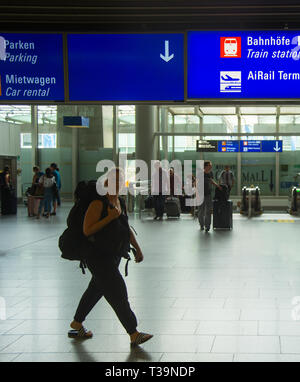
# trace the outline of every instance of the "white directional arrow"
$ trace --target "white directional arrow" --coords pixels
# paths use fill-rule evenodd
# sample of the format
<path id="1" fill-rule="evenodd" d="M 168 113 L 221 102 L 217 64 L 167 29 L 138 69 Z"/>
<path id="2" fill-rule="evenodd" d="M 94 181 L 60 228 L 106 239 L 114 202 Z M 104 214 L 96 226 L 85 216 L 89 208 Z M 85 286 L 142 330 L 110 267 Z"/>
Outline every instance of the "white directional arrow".
<path id="1" fill-rule="evenodd" d="M 280 151 L 280 148 L 278 144 L 278 141 L 276 141 L 276 145 L 277 146 L 273 147 L 274 151 L 276 151 L 276 152 Z"/>
<path id="2" fill-rule="evenodd" d="M 174 54 L 170 55 L 169 54 L 169 41 L 167 40 L 165 40 L 165 54 L 160 54 L 160 58 L 162 58 L 165 62 L 169 62 L 170 60 L 174 58 Z"/>

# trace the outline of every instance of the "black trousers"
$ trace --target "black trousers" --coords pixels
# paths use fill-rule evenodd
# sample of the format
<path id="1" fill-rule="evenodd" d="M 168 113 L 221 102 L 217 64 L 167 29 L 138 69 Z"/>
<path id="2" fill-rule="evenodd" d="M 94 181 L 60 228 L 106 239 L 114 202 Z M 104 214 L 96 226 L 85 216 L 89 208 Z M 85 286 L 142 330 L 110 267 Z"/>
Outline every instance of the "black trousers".
<path id="1" fill-rule="evenodd" d="M 155 212 L 157 217 L 163 217 L 164 211 L 165 199 L 165 195 L 154 195 L 154 204 Z"/>
<path id="2" fill-rule="evenodd" d="M 83 322 L 96 304 L 103 296 L 111 306 L 117 315 L 121 323 L 129 335 L 135 333 L 137 326 L 137 320 L 135 315 L 132 311 L 129 303 L 126 285 L 122 276 L 118 268 L 121 259 L 115 260 L 112 258 L 101 258 L 99 254 L 91 254 L 87 261 L 88 268 L 92 274 L 92 278 L 80 301 L 76 312 L 74 318 L 78 322 Z"/>

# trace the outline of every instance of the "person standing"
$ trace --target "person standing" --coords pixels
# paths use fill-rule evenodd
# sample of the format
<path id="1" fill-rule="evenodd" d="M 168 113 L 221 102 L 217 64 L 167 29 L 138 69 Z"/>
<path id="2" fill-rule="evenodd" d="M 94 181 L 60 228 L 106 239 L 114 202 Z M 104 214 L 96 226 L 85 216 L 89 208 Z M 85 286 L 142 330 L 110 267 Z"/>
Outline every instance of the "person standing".
<path id="1" fill-rule="evenodd" d="M 164 209 L 165 203 L 165 196 L 169 194 L 168 175 L 167 171 L 162 168 L 160 161 L 156 161 L 154 165 L 154 171 L 151 182 L 151 189 L 154 200 L 155 215 L 154 220 L 158 219 L 159 220 L 163 220 Z"/>
<path id="2" fill-rule="evenodd" d="M 41 201 L 39 206 L 37 218 L 39 219 L 41 214 L 42 209 L 44 206 L 44 216 L 48 218 L 50 216 L 52 200 L 53 200 L 53 187 L 55 187 L 55 177 L 54 177 L 50 168 L 45 169 L 45 175 L 41 176 L 39 180 L 39 185 L 43 187 L 44 191 L 44 199 Z"/>
<path id="3" fill-rule="evenodd" d="M 6 166 L 0 175 L 1 176 L 0 180 L 1 190 L 1 214 L 4 215 L 10 214 L 12 213 L 11 208 L 11 181 L 10 170 L 8 166 Z"/>
<path id="4" fill-rule="evenodd" d="M 220 173 L 219 178 L 219 183 L 227 185 L 228 189 L 228 195 L 229 195 L 232 188 L 233 188 L 234 184 L 235 181 L 233 172 L 230 170 L 230 166 L 228 165 L 227 164 L 224 168 L 224 170 Z"/>
<path id="5" fill-rule="evenodd" d="M 40 204 L 40 199 L 42 199 L 41 195 L 37 195 L 39 194 L 39 180 L 44 174 L 45 173 L 41 172 L 39 167 L 34 165 L 33 169 L 33 173 L 34 173 L 32 181 L 32 185 L 29 191 L 28 198 L 28 217 L 32 217 L 37 215 L 38 208 L 39 202 Z M 40 196 L 40 198 L 37 197 Z"/>
<path id="6" fill-rule="evenodd" d="M 40 169 L 38 166 L 34 166 L 33 169 L 34 174 L 33 176 L 32 185 L 34 185 L 38 184 L 40 177 L 44 175 L 44 174 Z"/>
<path id="7" fill-rule="evenodd" d="M 55 193 L 53 193 L 53 213 L 52 211 L 51 215 L 56 215 L 57 204 L 59 207 L 61 203 L 60 196 L 61 182 L 61 178 L 58 167 L 56 163 L 52 163 L 50 166 L 50 168 L 55 178 L 57 189 Z"/>
<path id="8" fill-rule="evenodd" d="M 218 187 L 220 189 L 222 188 L 215 182 L 213 178 L 212 167 L 212 161 L 204 161 L 204 198 L 203 203 L 199 206 L 198 213 L 198 219 L 200 226 L 201 231 L 205 229 L 206 232 L 209 232 L 211 223 L 212 196 L 212 186 Z"/>

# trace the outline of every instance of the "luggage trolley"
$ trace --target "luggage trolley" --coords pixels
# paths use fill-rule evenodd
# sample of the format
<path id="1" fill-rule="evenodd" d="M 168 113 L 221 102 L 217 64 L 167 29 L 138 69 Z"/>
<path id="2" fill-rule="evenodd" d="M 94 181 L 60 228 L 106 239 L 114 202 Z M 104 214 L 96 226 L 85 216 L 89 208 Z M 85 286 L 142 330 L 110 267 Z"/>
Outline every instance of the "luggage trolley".
<path id="1" fill-rule="evenodd" d="M 31 188 L 32 184 L 33 183 L 23 183 L 22 186 L 22 200 L 25 206 L 29 205 L 28 204 L 28 200 L 29 190 Z"/>
<path id="2" fill-rule="evenodd" d="M 241 204 L 240 213 L 244 215 L 248 215 L 248 217 L 255 216 L 257 216 L 263 213 L 261 206 L 260 194 L 260 190 L 258 186 L 256 186 L 256 187 L 252 185 L 249 187 L 244 186 L 242 190 L 242 200 Z"/>

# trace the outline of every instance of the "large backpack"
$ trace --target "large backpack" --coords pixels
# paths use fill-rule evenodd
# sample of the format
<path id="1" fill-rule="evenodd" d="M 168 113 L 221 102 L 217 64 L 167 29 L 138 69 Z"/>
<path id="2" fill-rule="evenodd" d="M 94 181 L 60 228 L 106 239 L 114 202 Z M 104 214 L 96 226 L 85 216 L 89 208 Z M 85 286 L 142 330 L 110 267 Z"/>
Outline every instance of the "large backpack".
<path id="1" fill-rule="evenodd" d="M 76 201 L 67 218 L 67 227 L 59 238 L 58 245 L 61 251 L 61 257 L 70 260 L 78 260 L 83 273 L 84 273 L 85 263 L 88 253 L 92 245 L 84 234 L 83 231 L 83 225 L 85 214 L 91 202 L 99 198 L 96 189 L 96 181 L 83 182 L 83 181 L 78 183 L 74 194 L 75 194 Z"/>
<path id="2" fill-rule="evenodd" d="M 130 230 L 126 208 L 125 201 L 121 198 L 119 198 L 120 203 L 122 212 L 118 219 L 113 220 L 109 224 L 105 226 L 99 231 L 92 235 L 88 237 L 89 242 L 93 243 L 94 247 L 97 251 L 103 257 L 114 257 L 118 258 L 123 257 L 127 258 L 128 254 L 130 250 Z M 103 205 L 103 209 L 101 219 L 105 218 L 108 214 L 108 209 L 113 208 L 106 197 L 102 199 Z"/>

